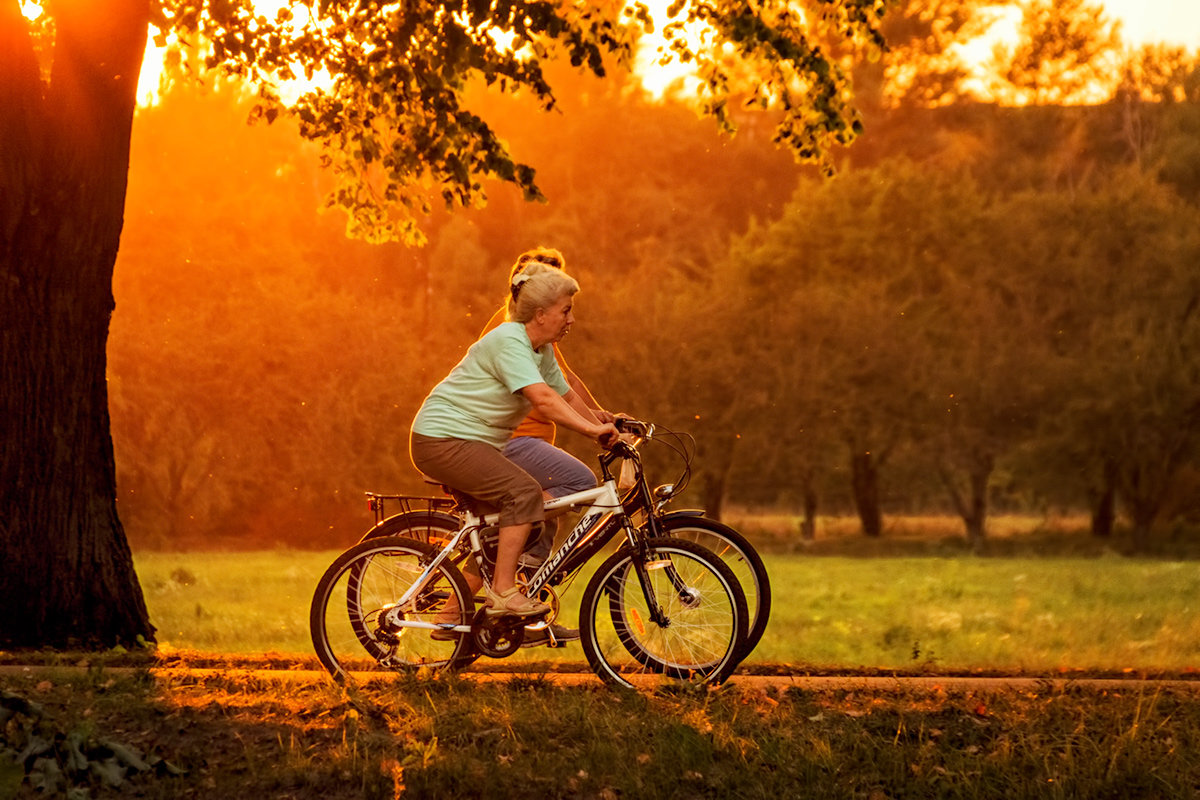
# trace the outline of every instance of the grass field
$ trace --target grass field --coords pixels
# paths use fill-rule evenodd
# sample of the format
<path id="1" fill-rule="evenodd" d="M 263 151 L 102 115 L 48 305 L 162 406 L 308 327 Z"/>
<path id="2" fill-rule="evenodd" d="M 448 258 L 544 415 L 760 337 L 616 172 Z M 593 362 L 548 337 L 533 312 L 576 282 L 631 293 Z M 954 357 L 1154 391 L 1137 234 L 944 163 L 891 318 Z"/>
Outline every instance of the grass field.
<path id="1" fill-rule="evenodd" d="M 776 597 L 767 634 L 746 665 L 789 665 L 799 670 L 878 669 L 970 670 L 991 669 L 1045 674 L 1064 669 L 1181 671 L 1200 666 L 1200 562 L 1101 558 L 1029 558 L 917 557 L 873 559 L 782 554 L 765 557 Z M 160 643 L 166 648 L 232 653 L 312 653 L 308 630 L 308 605 L 317 580 L 335 554 L 281 551 L 231 554 L 138 554 L 136 564 Z M 575 645 L 560 650 L 524 649 L 509 661 L 562 660 L 584 663 L 580 647 Z M 563 595 L 564 618 L 574 625 L 583 578 Z"/>
<path id="2" fill-rule="evenodd" d="M 489 681 L 473 675 L 402 675 L 346 690 L 313 673 L 247 671 L 264 653 L 294 654 L 280 663 L 313 662 L 307 627 L 308 597 L 333 553 L 283 552 L 230 554 L 138 554 L 135 561 L 162 644 L 159 654 L 46 654 L 38 667 L 12 653 L 0 679 L 0 798 L 34 796 L 327 800 L 411 797 L 722 800 L 730 797 L 871 800 L 1146 798 L 1194 797 L 1200 784 L 1200 704 L 1191 685 L 1132 682 L 1100 688 L 1041 680 L 1019 689 L 946 688 L 940 681 L 875 689 L 857 685 L 765 687 L 738 678 L 719 688 L 666 685 L 636 693 L 613 689 L 593 680 L 570 686 L 544 678 L 538 665 L 520 677 Z M 771 626 L 746 668 L 782 666 L 801 673 L 1001 671 L 1054 675 L 1066 670 L 1185 672 L 1200 661 L 1192 609 L 1200 582 L 1200 562 L 1118 558 L 833 557 L 781 552 L 767 558 L 777 597 Z M 524 650 L 515 659 L 544 661 L 551 655 L 583 668 L 581 649 L 574 645 L 562 651 Z M 219 670 L 145 668 L 184 666 L 207 653 Z M 581 581 L 564 601 L 573 616 Z"/>

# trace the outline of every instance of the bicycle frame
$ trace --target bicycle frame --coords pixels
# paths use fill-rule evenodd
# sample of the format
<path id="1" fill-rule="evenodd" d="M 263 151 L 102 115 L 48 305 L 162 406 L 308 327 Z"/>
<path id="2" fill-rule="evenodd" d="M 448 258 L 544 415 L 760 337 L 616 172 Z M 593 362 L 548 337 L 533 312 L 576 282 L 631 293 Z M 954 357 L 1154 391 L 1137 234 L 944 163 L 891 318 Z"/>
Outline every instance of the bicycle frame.
<path id="1" fill-rule="evenodd" d="M 621 503 L 615 480 L 610 479 L 598 487 L 551 500 L 544 505 L 547 512 L 573 507 L 588 502 L 589 506 L 560 546 L 533 575 L 526 588 L 527 594 L 534 596 L 553 579 L 573 572 L 575 567 L 586 562 L 595 551 L 603 547 L 616 535 L 618 525 L 622 525 L 627 517 Z M 564 567 L 561 575 L 557 575 L 560 566 Z"/>
<path id="2" fill-rule="evenodd" d="M 645 511 L 650 538 L 660 536 L 660 530 L 656 512 L 665 501 L 657 502 L 647 483 L 637 445 L 619 441 L 608 451 L 600 456 L 602 482 L 596 487 L 545 501 L 544 508 L 547 513 L 587 505 L 586 510 L 560 546 L 537 570 L 523 589 L 528 596 L 536 597 L 543 588 L 561 583 L 589 560 L 623 530 L 631 547 L 645 548 L 645 537 L 639 534 L 632 516 Z M 422 591 L 430 575 L 440 564 L 461 546 L 464 536 L 469 536 L 471 552 L 480 568 L 480 575 L 487 575 L 481 532 L 487 528 L 498 526 L 499 512 L 478 515 L 468 504 L 458 508 L 462 522 L 458 529 L 442 547 L 436 556 L 393 607 L 399 614 Z M 631 460 L 635 467 L 634 484 L 622 494 L 612 473 L 612 465 L 619 460 Z M 397 623 L 401 626 L 468 632 L 471 625 L 445 625 L 411 620 Z M 406 498 L 368 494 L 379 526 L 383 499 L 411 499 Z M 645 568 L 638 568 L 638 578 L 650 600 Z M 651 616 L 657 621 L 662 621 L 660 608 L 651 608 Z M 680 591 L 685 589 L 681 582 L 673 579 Z"/>
<path id="3" fill-rule="evenodd" d="M 640 537 L 628 514 L 651 506 L 636 448 L 620 443 L 601 457 L 601 468 L 604 479 L 599 486 L 546 501 L 543 508 L 548 513 L 587 505 L 579 520 L 555 552 L 537 570 L 524 588 L 526 595 L 534 597 L 547 585 L 557 585 L 588 561 L 623 530 L 631 546 L 639 546 Z M 469 536 L 472 553 L 481 567 L 481 574 L 486 575 L 481 534 L 484 529 L 497 526 L 499 513 L 477 515 L 472 508 L 463 508 L 462 514 L 463 523 L 394 606 L 399 612 L 422 590 L 430 574 L 461 545 L 464 536 Z M 637 467 L 637 479 L 633 488 L 622 496 L 609 467 L 619 458 L 632 459 Z M 402 626 L 469 632 L 471 626 L 463 624 L 453 626 L 407 621 Z M 631 507 L 627 512 L 626 503 Z"/>

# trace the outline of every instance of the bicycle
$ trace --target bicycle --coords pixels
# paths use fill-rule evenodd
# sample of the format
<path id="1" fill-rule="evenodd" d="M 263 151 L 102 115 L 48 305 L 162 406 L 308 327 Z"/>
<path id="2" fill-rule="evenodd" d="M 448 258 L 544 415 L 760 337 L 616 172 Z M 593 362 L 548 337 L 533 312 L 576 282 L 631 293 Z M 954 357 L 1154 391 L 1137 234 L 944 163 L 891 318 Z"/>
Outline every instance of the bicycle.
<path id="1" fill-rule="evenodd" d="M 733 571 L 746 596 L 750 622 L 742 658 L 746 657 L 759 643 L 769 621 L 772 597 L 769 576 L 760 555 L 746 538 L 734 528 L 706 517 L 701 509 L 667 510 L 669 504 L 684 491 L 690 479 L 694 448 L 691 438 L 647 422 L 622 418 L 619 422 L 621 429 L 633 438 L 628 443 L 639 456 L 635 459 L 626 459 L 625 463 L 633 468 L 631 477 L 620 485 L 625 487 L 621 502 L 626 514 L 635 518 L 646 536 L 652 538 L 670 537 L 695 542 L 717 554 Z M 359 541 L 388 536 L 403 536 L 440 545 L 462 526 L 462 517 L 454 512 L 456 501 L 449 496 L 433 497 L 379 494 L 367 492 L 368 504 L 375 517 L 375 524 Z M 669 447 L 683 462 L 682 470 L 674 482 L 651 488 L 640 458 L 640 446 L 647 441 L 657 441 Z M 389 502 L 401 510 L 390 516 L 385 512 Z"/>
<path id="2" fill-rule="evenodd" d="M 553 599 L 544 624 L 552 622 L 560 608 L 553 588 L 572 578 L 613 540 L 624 533 L 622 545 L 597 568 L 582 595 L 580 618 L 581 643 L 590 668 L 606 682 L 631 687 L 641 676 L 654 675 L 704 683 L 724 682 L 740 663 L 749 626 L 745 596 L 733 571 L 717 556 L 699 544 L 669 537 L 650 537 L 626 514 L 612 469 L 617 460 L 638 462 L 637 449 L 620 441 L 599 457 L 602 479 L 600 486 L 546 502 L 546 512 L 584 506 L 581 518 L 550 558 L 527 578 L 526 594 Z M 461 495 L 449 516 L 462 521 L 443 542 L 423 541 L 410 536 L 369 536 L 337 557 L 318 582 L 309 615 L 312 640 L 320 662 L 339 681 L 349 680 L 358 672 L 413 669 L 456 670 L 468 665 L 481 655 L 500 659 L 518 651 L 529 619 L 489 615 L 477 605 L 459 566 L 471 558 L 485 582 L 491 582 L 497 513 L 482 513 Z"/>

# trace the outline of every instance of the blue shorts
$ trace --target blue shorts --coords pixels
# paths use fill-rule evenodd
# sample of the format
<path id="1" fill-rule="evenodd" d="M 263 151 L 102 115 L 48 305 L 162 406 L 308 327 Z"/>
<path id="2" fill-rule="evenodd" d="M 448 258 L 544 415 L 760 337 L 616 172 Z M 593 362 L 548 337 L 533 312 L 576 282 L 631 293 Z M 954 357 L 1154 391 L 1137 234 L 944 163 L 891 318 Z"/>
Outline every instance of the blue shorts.
<path id="1" fill-rule="evenodd" d="M 535 437 L 523 436 L 510 439 L 503 451 L 504 456 L 536 480 L 543 490 L 554 498 L 596 487 L 597 480 L 593 472 L 580 460 L 542 439 Z M 550 554 L 557 529 L 557 520 L 546 520 L 534 542 L 528 547 L 528 553 L 536 561 L 545 560 Z"/>
<path id="2" fill-rule="evenodd" d="M 554 497 L 558 497 L 596 487 L 597 480 L 593 472 L 580 460 L 540 438 L 523 436 L 511 439 L 504 447 L 503 455 L 535 479 L 544 490 Z"/>

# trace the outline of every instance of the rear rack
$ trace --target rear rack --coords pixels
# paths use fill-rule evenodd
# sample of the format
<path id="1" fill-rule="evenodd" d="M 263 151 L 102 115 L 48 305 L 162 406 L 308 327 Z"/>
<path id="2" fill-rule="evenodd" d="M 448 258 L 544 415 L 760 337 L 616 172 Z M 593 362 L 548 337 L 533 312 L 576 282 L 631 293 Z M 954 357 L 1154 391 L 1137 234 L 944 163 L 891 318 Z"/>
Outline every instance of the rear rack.
<path id="1" fill-rule="evenodd" d="M 365 492 L 369 508 L 374 514 L 376 527 L 389 517 L 385 510 L 386 505 L 399 503 L 399 511 L 393 511 L 392 516 L 399 513 L 409 513 L 419 511 L 449 513 L 453 511 L 456 506 L 455 500 L 447 496 L 440 497 L 382 494 L 371 492 Z"/>

